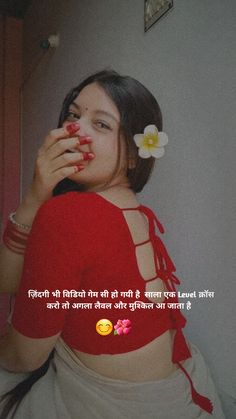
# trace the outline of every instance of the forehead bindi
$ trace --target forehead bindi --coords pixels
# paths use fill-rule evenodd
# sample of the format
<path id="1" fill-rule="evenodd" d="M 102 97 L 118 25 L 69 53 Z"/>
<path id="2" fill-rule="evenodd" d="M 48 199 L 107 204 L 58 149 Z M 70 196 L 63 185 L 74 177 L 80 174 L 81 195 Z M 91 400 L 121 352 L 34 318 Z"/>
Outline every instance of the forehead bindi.
<path id="1" fill-rule="evenodd" d="M 118 123 L 120 122 L 120 117 L 118 109 L 113 101 L 102 88 L 94 83 L 85 87 L 79 94 L 72 104 L 76 108 L 81 112 L 85 111 L 90 113 L 97 114 L 102 114 L 111 118 Z"/>

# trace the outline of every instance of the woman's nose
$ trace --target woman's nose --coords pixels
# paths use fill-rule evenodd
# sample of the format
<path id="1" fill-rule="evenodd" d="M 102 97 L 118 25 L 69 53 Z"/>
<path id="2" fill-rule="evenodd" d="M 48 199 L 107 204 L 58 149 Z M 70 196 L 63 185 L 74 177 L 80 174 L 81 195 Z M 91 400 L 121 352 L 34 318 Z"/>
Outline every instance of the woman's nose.
<path id="1" fill-rule="evenodd" d="M 88 121 L 85 118 L 81 117 L 78 122 L 79 122 L 80 127 L 79 134 L 81 136 L 90 136 L 91 133 L 90 132 Z"/>

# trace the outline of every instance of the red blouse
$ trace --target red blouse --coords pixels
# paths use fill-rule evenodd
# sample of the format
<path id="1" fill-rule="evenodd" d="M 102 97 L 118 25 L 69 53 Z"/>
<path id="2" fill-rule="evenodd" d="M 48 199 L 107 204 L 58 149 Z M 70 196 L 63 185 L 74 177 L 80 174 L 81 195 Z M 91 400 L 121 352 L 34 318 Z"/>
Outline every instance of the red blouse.
<path id="1" fill-rule="evenodd" d="M 24 335 L 33 338 L 45 338 L 61 332 L 61 336 L 70 347 L 91 354 L 117 354 L 132 351 L 143 346 L 170 329 L 176 329 L 173 348 L 173 360 L 183 369 L 179 362 L 191 356 L 182 331 L 186 321 L 179 309 L 168 308 L 167 303 L 178 303 L 177 296 L 164 300 L 166 308 L 158 309 L 153 302 L 153 308 L 137 308 L 143 303 L 151 303 L 144 295 L 147 281 L 143 279 L 138 269 L 134 244 L 123 211 L 135 208 L 119 208 L 96 193 L 90 192 L 85 193 L 69 192 L 52 198 L 41 206 L 34 220 L 25 255 L 25 261 L 19 290 L 16 297 L 12 323 L 15 329 Z M 160 278 L 164 281 L 168 291 L 175 291 L 175 286 L 179 281 L 174 274 L 175 268 L 156 230 L 156 226 L 162 234 L 164 229 L 152 211 L 147 207 L 140 205 L 134 209 L 144 212 L 149 221 L 149 240 L 152 244 L 155 256 L 156 276 L 149 281 Z M 96 332 L 96 324 L 101 319 L 107 319 L 115 326 L 118 320 L 129 319 L 131 328 L 127 334 L 114 334 L 114 330 L 105 336 Z M 33 290 L 47 292 L 35 298 Z M 72 299 L 66 291 L 76 290 Z M 100 308 L 105 303 L 110 304 L 111 308 Z M 82 303 L 89 303 L 86 308 L 79 308 Z M 49 308 L 49 303 L 56 303 L 55 308 Z M 120 291 L 128 292 L 128 296 L 121 295 Z M 119 301 L 123 302 L 123 308 L 119 308 Z M 131 309 L 136 300 L 136 309 Z M 100 293 L 105 292 L 102 298 Z"/>

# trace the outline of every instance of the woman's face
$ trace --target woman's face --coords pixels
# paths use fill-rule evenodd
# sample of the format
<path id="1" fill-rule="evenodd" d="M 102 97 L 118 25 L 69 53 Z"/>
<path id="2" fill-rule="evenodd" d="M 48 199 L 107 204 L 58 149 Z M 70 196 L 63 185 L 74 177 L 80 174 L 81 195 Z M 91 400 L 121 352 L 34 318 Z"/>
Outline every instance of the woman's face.
<path id="1" fill-rule="evenodd" d="M 90 136 L 92 139 L 92 143 L 88 145 L 79 146 L 79 151 L 88 151 L 93 152 L 95 156 L 92 160 L 86 161 L 82 163 L 85 167 L 82 171 L 74 174 L 69 177 L 73 181 L 86 185 L 87 190 L 94 190 L 101 189 L 104 184 L 109 180 L 113 174 L 116 167 L 118 156 L 118 147 L 119 135 L 120 117 L 118 109 L 112 100 L 106 93 L 101 86 L 96 83 L 92 83 L 84 88 L 69 107 L 69 112 L 66 120 L 62 126 L 78 120 L 80 125 L 79 135 L 84 136 Z M 121 137 L 120 166 L 115 176 L 109 185 L 116 185 L 127 184 L 126 171 L 127 167 L 125 152 L 125 145 Z"/>

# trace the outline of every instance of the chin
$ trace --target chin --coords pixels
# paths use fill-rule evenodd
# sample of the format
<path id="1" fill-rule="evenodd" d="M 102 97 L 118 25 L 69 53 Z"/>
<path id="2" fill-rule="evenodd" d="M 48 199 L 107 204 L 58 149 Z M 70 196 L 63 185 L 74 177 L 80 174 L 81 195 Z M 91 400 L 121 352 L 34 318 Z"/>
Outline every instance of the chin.
<path id="1" fill-rule="evenodd" d="M 66 177 L 70 180 L 77 184 L 78 188 L 78 190 L 83 191 L 87 191 L 94 186 L 87 182 L 82 179 L 81 178 L 80 173 L 76 173 Z"/>

